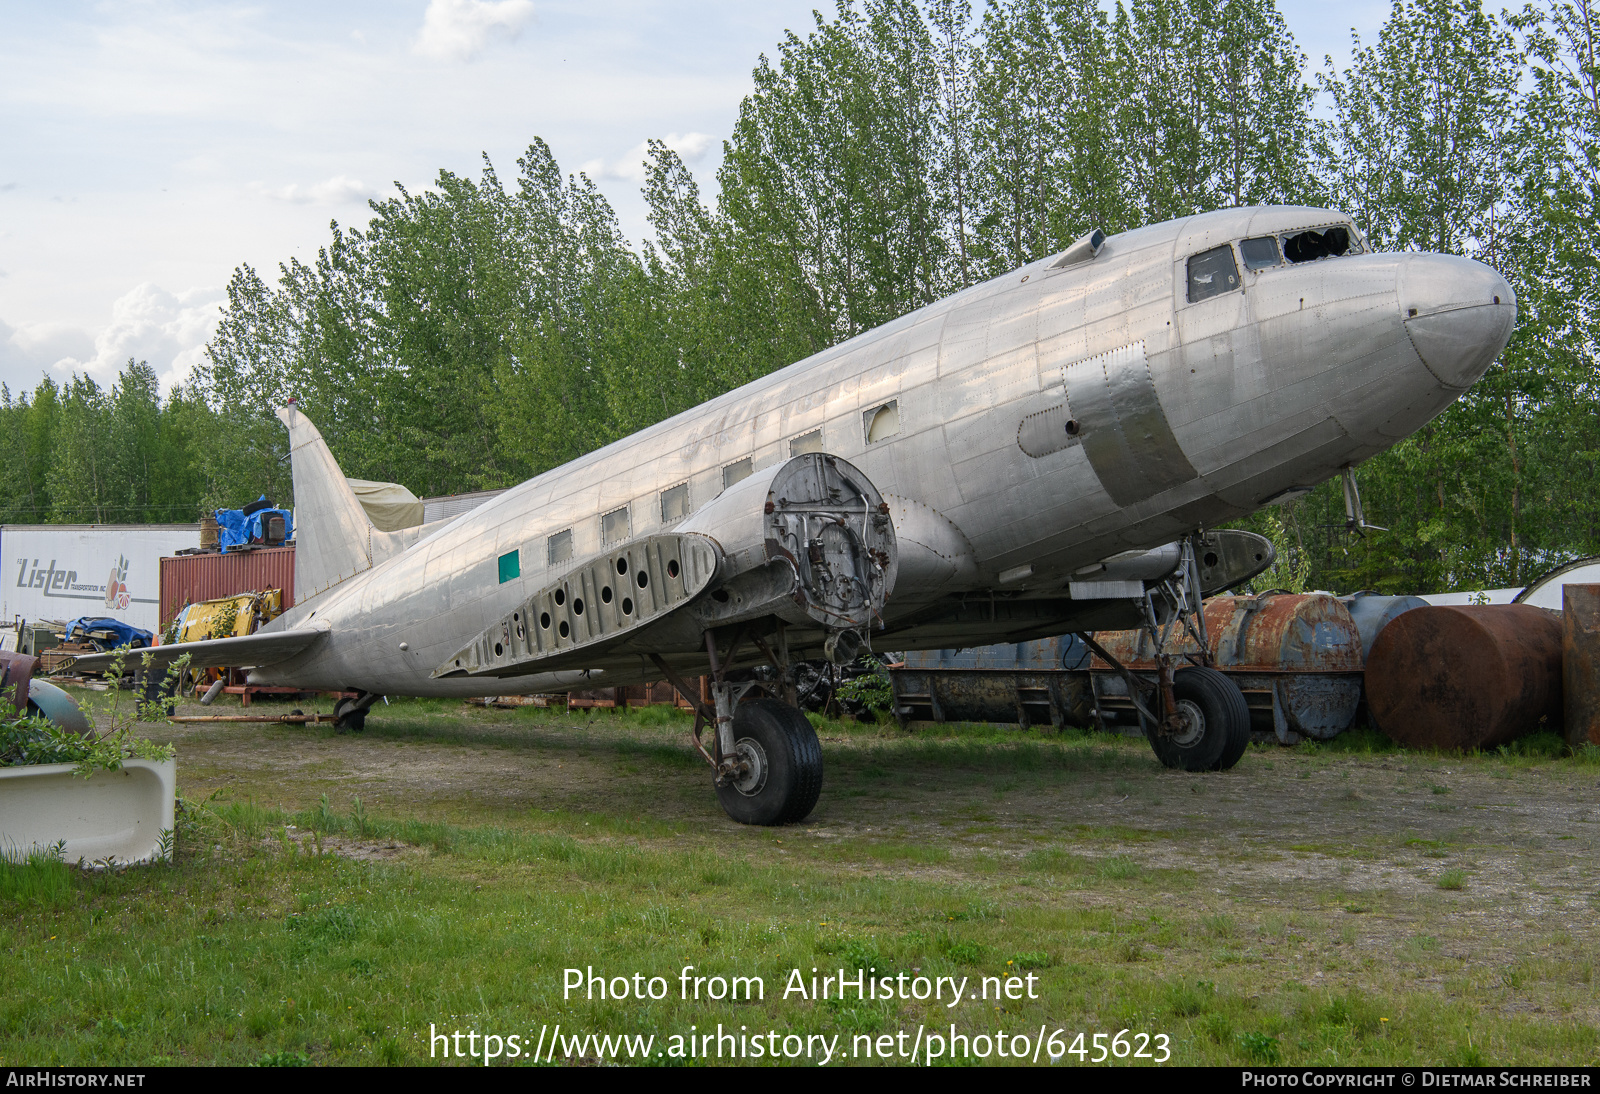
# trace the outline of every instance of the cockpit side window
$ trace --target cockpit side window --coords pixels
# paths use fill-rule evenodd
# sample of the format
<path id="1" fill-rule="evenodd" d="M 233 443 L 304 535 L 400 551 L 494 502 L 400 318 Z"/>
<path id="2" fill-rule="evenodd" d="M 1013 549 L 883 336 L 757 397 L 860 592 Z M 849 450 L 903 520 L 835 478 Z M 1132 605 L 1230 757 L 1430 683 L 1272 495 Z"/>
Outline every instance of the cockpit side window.
<path id="1" fill-rule="evenodd" d="M 1225 245 L 1191 256 L 1188 261 L 1188 302 L 1197 302 L 1239 288 L 1239 276 L 1231 245 Z"/>
<path id="2" fill-rule="evenodd" d="M 1247 269 L 1254 271 L 1279 265 L 1281 261 L 1277 238 L 1273 236 L 1262 236 L 1243 240 L 1240 244 L 1240 252 Z"/>
<path id="3" fill-rule="evenodd" d="M 1333 257 L 1360 252 L 1360 245 L 1354 242 L 1348 227 L 1337 225 L 1320 231 L 1311 230 L 1285 235 L 1283 239 L 1283 253 L 1289 263 L 1294 264 L 1312 261 L 1325 257 Z"/>

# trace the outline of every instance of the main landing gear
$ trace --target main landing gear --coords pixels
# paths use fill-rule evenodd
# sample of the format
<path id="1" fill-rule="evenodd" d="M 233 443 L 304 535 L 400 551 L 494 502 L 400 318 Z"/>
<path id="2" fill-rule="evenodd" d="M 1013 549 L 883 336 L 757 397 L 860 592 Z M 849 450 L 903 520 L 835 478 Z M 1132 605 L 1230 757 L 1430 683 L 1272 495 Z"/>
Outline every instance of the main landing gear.
<path id="1" fill-rule="evenodd" d="M 819 798 L 823 780 L 822 756 L 816 733 L 806 716 L 792 703 L 769 697 L 746 698 L 747 693 L 760 685 L 756 681 L 731 681 L 722 666 L 732 663 L 741 636 L 737 634 L 725 654 L 720 657 L 714 635 L 707 631 L 706 644 L 712 670 L 712 704 L 706 704 L 661 657 L 652 656 L 658 668 L 695 710 L 694 744 L 714 770 L 714 786 L 720 804 L 733 820 L 746 824 L 773 826 L 799 822 L 811 813 Z M 783 672 L 787 653 L 780 630 L 778 654 L 757 637 L 755 646 Z M 709 751 L 702 739 L 702 729 L 708 725 L 715 727 Z M 793 685 L 784 689 L 792 700 Z"/>
<path id="2" fill-rule="evenodd" d="M 1250 739 L 1250 717 L 1246 701 L 1235 683 L 1212 665 L 1206 635 L 1193 537 L 1184 541 L 1183 559 L 1175 575 L 1146 590 L 1140 602 L 1146 631 L 1157 651 L 1155 681 L 1136 675 L 1086 634 L 1078 635 L 1104 661 L 1123 677 L 1145 734 L 1159 760 L 1167 767 L 1189 771 L 1229 770 L 1246 752 Z M 1175 626 L 1183 627 L 1199 653 L 1181 656 L 1166 651 Z"/>

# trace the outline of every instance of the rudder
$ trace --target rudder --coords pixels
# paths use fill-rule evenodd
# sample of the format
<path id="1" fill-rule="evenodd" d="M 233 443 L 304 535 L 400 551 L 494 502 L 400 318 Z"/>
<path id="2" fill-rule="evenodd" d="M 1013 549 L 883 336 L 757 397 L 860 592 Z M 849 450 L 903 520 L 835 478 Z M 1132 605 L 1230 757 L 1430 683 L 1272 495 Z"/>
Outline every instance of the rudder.
<path id="1" fill-rule="evenodd" d="M 292 403 L 275 411 L 289 431 L 292 480 L 295 504 L 295 601 L 303 602 L 373 566 L 372 525 L 315 425 Z"/>

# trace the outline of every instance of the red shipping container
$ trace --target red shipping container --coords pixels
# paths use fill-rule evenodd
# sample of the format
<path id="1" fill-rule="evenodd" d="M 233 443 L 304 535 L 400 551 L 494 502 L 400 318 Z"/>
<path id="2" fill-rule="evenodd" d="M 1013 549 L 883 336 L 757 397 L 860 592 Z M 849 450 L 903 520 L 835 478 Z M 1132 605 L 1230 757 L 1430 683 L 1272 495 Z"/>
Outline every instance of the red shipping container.
<path id="1" fill-rule="evenodd" d="M 160 616 L 162 629 L 188 604 L 265 589 L 282 589 L 284 610 L 294 606 L 294 546 L 164 557 L 160 561 Z"/>

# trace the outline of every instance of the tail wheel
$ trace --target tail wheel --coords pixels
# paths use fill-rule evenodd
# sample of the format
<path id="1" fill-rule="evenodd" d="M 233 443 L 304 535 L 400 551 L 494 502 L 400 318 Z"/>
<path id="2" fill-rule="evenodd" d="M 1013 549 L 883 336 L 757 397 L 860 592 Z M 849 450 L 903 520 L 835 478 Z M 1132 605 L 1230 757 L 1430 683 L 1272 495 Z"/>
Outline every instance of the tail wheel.
<path id="1" fill-rule="evenodd" d="M 747 766 L 746 774 L 715 787 L 718 799 L 729 816 L 740 823 L 769 826 L 798 822 L 811 813 L 821 793 L 823 770 L 820 746 L 814 729 L 800 710 L 773 699 L 755 699 L 737 706 L 733 726 L 736 753 Z"/>
<path id="2" fill-rule="evenodd" d="M 334 713 L 334 727 L 337 732 L 349 731 L 360 732 L 364 730 L 367 707 L 358 705 L 360 700 L 342 699 L 336 703 Z"/>
<path id="3" fill-rule="evenodd" d="M 1247 749 L 1250 738 L 1249 710 L 1240 689 L 1226 676 L 1217 670 L 1203 667 L 1190 667 L 1178 671 L 1174 678 L 1174 694 L 1177 704 L 1177 726 L 1163 728 L 1146 725 L 1146 734 L 1158 759 L 1167 767 L 1189 771 L 1226 770 L 1234 766 Z"/>

